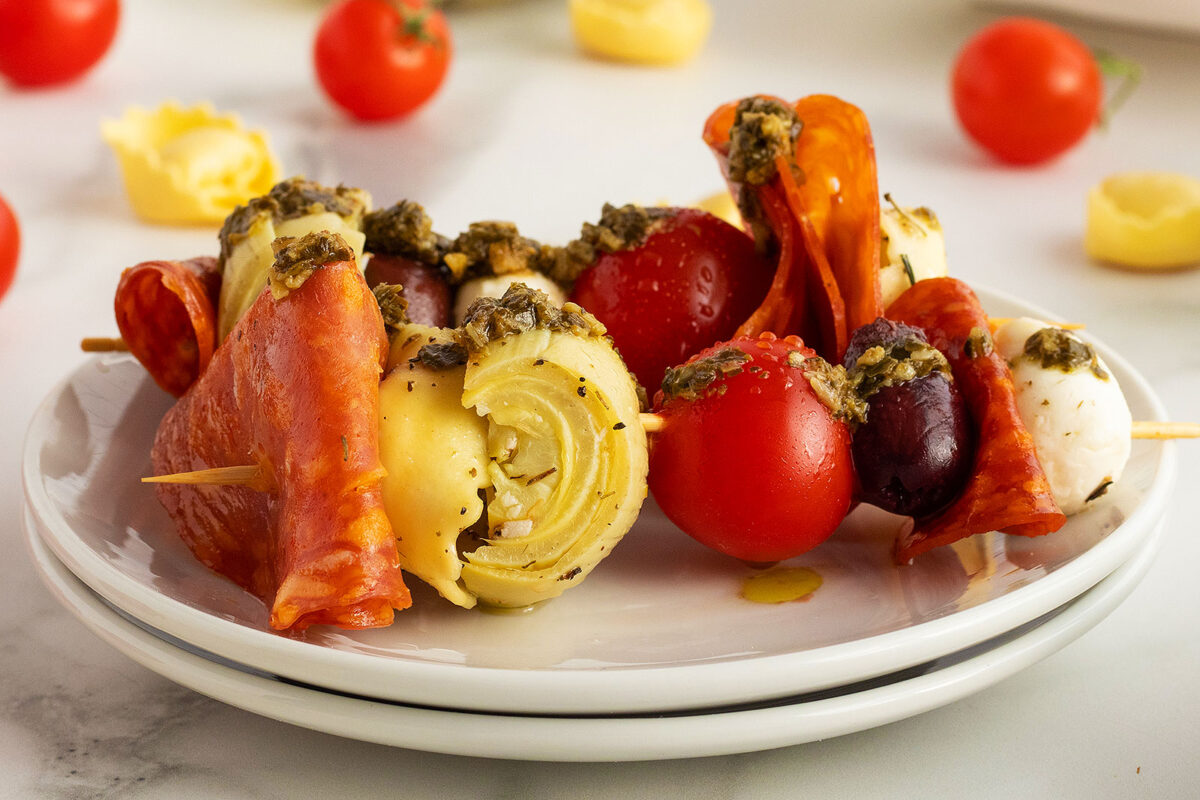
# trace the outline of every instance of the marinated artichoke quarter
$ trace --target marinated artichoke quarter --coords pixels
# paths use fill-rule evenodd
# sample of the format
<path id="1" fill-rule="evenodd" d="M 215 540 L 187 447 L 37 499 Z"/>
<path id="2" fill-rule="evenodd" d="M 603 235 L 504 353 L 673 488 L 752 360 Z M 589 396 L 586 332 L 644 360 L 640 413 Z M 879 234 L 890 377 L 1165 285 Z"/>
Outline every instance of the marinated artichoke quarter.
<path id="1" fill-rule="evenodd" d="M 329 188 L 301 178 L 292 178 L 276 185 L 265 195 L 253 199 L 243 206 L 238 206 L 226 220 L 219 234 L 222 280 L 218 311 L 218 337 L 223 340 L 265 287 L 274 260 L 273 243 L 279 237 L 302 237 L 307 234 L 322 231 L 339 234 L 351 248 L 357 262 L 361 265 L 365 238 L 362 229 L 363 216 L 370 203 L 370 196 L 361 189 L 346 187 Z"/>
<path id="2" fill-rule="evenodd" d="M 381 455 L 388 475 L 384 482 L 385 505 L 396 529 L 402 566 L 460 606 L 522 607 L 555 597 L 584 579 L 631 527 L 646 496 L 647 454 L 636 384 L 594 317 L 571 303 L 555 308 L 542 293 L 517 283 L 501 298 L 476 301 L 461 328 L 453 330 L 408 325 L 394 335 L 388 374 L 381 389 Z"/>

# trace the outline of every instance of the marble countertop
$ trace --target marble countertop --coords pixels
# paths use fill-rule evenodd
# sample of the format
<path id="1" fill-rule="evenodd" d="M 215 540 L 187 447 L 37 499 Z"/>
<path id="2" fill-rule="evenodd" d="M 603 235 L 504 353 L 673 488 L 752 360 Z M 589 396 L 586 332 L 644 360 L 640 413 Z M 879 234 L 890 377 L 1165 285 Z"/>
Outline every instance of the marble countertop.
<path id="1" fill-rule="evenodd" d="M 1173 419 L 1200 419 L 1200 356 L 1192 343 L 1200 331 L 1200 271 L 1140 276 L 1089 263 L 1080 247 L 1085 191 L 1112 171 L 1160 168 L 1200 176 L 1200 39 L 1071 22 L 1087 42 L 1140 61 L 1146 81 L 1111 126 L 1056 163 L 1037 169 L 1005 169 L 988 162 L 958 134 L 947 99 L 948 67 L 960 42 L 996 14 L 953 0 L 899 4 L 854 0 L 833 4 L 716 2 L 717 28 L 702 57 L 682 69 L 646 70 L 585 60 L 572 47 L 563 2 L 522 2 L 452 10 L 458 56 L 444 91 L 407 123 L 371 126 L 352 125 L 325 104 L 310 76 L 309 43 L 322 4 L 283 0 L 190 4 L 127 0 L 116 46 L 99 68 L 78 85 L 35 93 L 0 88 L 0 190 L 22 220 L 24 247 L 17 282 L 0 305 L 0 360 L 5 374 L 0 449 L 0 532 L 11 555 L 0 562 L 0 798 L 587 797 L 997 797 L 1188 797 L 1200 782 L 1200 580 L 1200 546 L 1188 491 L 1200 482 L 1200 443 L 1179 445 L 1179 489 L 1171 500 L 1161 554 L 1140 586 L 1110 617 L 1065 649 L 1011 678 L 955 704 L 863 733 L 757 754 L 652 763 L 568 764 L 506 762 L 392 749 L 295 728 L 210 700 L 142 668 L 87 631 L 40 584 L 21 545 L 19 457 L 26 425 L 42 396 L 86 357 L 77 350 L 82 336 L 114 334 L 110 298 L 121 268 L 149 258 L 215 251 L 214 230 L 146 226 L 133 219 L 97 125 L 129 105 L 207 99 L 269 131 L 287 172 L 365 187 L 381 200 L 408 197 L 422 201 L 445 231 L 482 218 L 513 218 L 529 236 L 564 241 L 607 200 L 689 203 L 720 188 L 719 175 L 699 138 L 700 125 L 716 103 L 757 91 L 790 97 L 826 91 L 858 103 L 872 120 L 882 189 L 937 210 L 946 230 L 953 274 L 1034 300 L 1113 345 L 1155 386 Z"/>

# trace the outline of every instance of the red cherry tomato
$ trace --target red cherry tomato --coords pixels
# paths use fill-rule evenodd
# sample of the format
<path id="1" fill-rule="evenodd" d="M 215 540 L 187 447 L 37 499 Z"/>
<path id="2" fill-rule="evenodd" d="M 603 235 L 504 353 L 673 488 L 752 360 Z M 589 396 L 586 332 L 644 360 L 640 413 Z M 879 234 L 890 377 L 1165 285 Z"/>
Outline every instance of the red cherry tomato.
<path id="1" fill-rule="evenodd" d="M 661 509 L 679 527 L 698 541 L 723 553 L 749 562 L 773 562 L 804 553 L 826 540 L 848 512 L 854 483 L 848 426 L 836 420 L 815 393 L 800 367 L 788 365 L 788 353 L 797 352 L 805 359 L 815 354 L 796 337 L 779 340 L 765 333 L 760 339 L 741 338 L 702 351 L 699 359 L 731 346 L 751 356 L 738 373 L 719 379 L 693 399 L 657 397 L 664 425 L 654 438 L 650 453 L 649 485 Z"/>
<path id="2" fill-rule="evenodd" d="M 696 209 L 676 209 L 666 223 L 636 248 L 603 254 L 578 278 L 570 298 L 604 323 L 631 371 L 652 394 L 657 389 L 665 370 L 714 342 L 729 338 L 762 301 L 773 277 L 773 268 L 756 254 L 751 237 L 711 214 Z"/>
<path id="3" fill-rule="evenodd" d="M 329 97 L 350 114 L 362 120 L 385 120 L 408 114 L 431 98 L 443 82 L 452 53 L 449 29 L 443 14 L 424 0 L 344 0 L 330 8 L 320 24 L 314 47 L 314 61 L 318 80 Z"/>
<path id="4" fill-rule="evenodd" d="M 119 15 L 119 0 L 0 0 L 0 71 L 17 85 L 32 87 L 63 83 L 79 77 L 97 63 L 110 47 L 116 31 Z"/>
<path id="5" fill-rule="evenodd" d="M 1 300 L 14 280 L 20 248 L 20 236 L 18 223 L 14 214 L 3 198 L 0 196 L 0 298 Z"/>
<path id="6" fill-rule="evenodd" d="M 966 43 L 954 66 L 952 86 L 954 104 L 959 120 L 969 136 L 1000 159 L 1013 164 L 1035 164 L 1057 156 L 1078 143 L 1098 121 L 1102 103 L 1103 85 L 1100 69 L 1088 48 L 1070 33 L 1050 23 L 1028 18 L 1006 18 L 984 28 Z"/>

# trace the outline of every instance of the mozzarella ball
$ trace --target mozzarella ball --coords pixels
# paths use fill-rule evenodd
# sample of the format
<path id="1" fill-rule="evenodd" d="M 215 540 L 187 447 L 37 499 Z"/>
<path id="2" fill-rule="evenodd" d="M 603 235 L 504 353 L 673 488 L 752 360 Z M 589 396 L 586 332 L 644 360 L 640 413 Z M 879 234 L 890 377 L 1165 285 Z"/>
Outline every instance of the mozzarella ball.
<path id="1" fill-rule="evenodd" d="M 470 304 L 481 297 L 500 298 L 511 284 L 522 283 L 531 288 L 545 292 L 552 304 L 561 307 L 566 300 L 566 295 L 560 287 L 545 275 L 529 270 L 523 270 L 496 276 L 489 276 L 468 280 L 459 286 L 455 300 L 453 312 L 455 324 L 460 326 Z"/>
<path id="2" fill-rule="evenodd" d="M 1086 365 L 1067 371 L 1057 367 L 1044 367 L 1040 360 L 1025 354 L 1026 342 L 1039 331 L 1054 325 L 1028 318 L 1017 318 L 1001 326 L 994 337 L 996 350 L 1010 363 L 1016 390 L 1018 413 L 1032 436 L 1039 460 L 1048 478 L 1053 496 L 1065 514 L 1070 515 L 1081 511 L 1119 479 L 1130 456 L 1132 420 L 1130 411 L 1117 381 L 1103 361 L 1097 355 L 1097 364 L 1105 378 Z"/>

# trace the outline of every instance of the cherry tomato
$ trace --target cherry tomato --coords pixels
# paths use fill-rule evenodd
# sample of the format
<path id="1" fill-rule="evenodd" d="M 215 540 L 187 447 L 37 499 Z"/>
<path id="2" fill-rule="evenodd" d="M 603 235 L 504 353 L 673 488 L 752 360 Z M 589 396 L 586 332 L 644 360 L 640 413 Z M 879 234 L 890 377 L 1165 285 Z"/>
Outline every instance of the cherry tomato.
<path id="1" fill-rule="evenodd" d="M 682 396 L 655 398 L 664 422 L 650 449 L 649 485 L 661 509 L 677 526 L 700 542 L 723 553 L 749 562 L 773 562 L 804 553 L 827 539 L 848 512 L 854 484 L 848 425 L 834 419 L 828 407 L 818 398 L 800 366 L 788 364 L 791 352 L 808 359 L 815 354 L 796 337 L 777 339 L 769 332 L 757 339 L 741 338 L 709 348 L 688 363 L 734 348 L 752 357 L 737 372 L 716 380 L 692 399 Z"/>
<path id="2" fill-rule="evenodd" d="M 443 82 L 452 53 L 450 34 L 444 15 L 424 0 L 344 0 L 330 8 L 320 24 L 314 46 L 314 62 L 319 82 L 332 101 L 352 115 L 363 120 L 385 120 L 408 114 L 431 98 Z"/>
<path id="3" fill-rule="evenodd" d="M 119 15 L 119 0 L 0 0 L 0 71 L 17 85 L 32 87 L 63 83 L 79 77 L 96 64 L 109 49 L 116 31 Z"/>
<path id="4" fill-rule="evenodd" d="M 773 268 L 756 254 L 752 238 L 709 213 L 694 209 L 674 209 L 670 217 L 638 247 L 602 254 L 577 280 L 570 298 L 603 321 L 631 371 L 651 393 L 656 390 L 666 369 L 711 343 L 730 337 L 763 299 L 773 277 Z"/>
<path id="5" fill-rule="evenodd" d="M 1006 18 L 984 28 L 967 42 L 954 65 L 952 85 L 953 101 L 960 122 L 970 137 L 1003 161 L 1015 164 L 1034 164 L 1051 159 L 1077 144 L 1098 121 L 1102 105 L 1103 85 L 1100 69 L 1088 48 L 1070 33 L 1052 24 L 1029 18 Z"/>
<path id="6" fill-rule="evenodd" d="M 4 199 L 0 196 L 0 298 L 1 300 L 14 280 L 20 247 L 20 236 L 18 222 L 13 212 Z"/>

